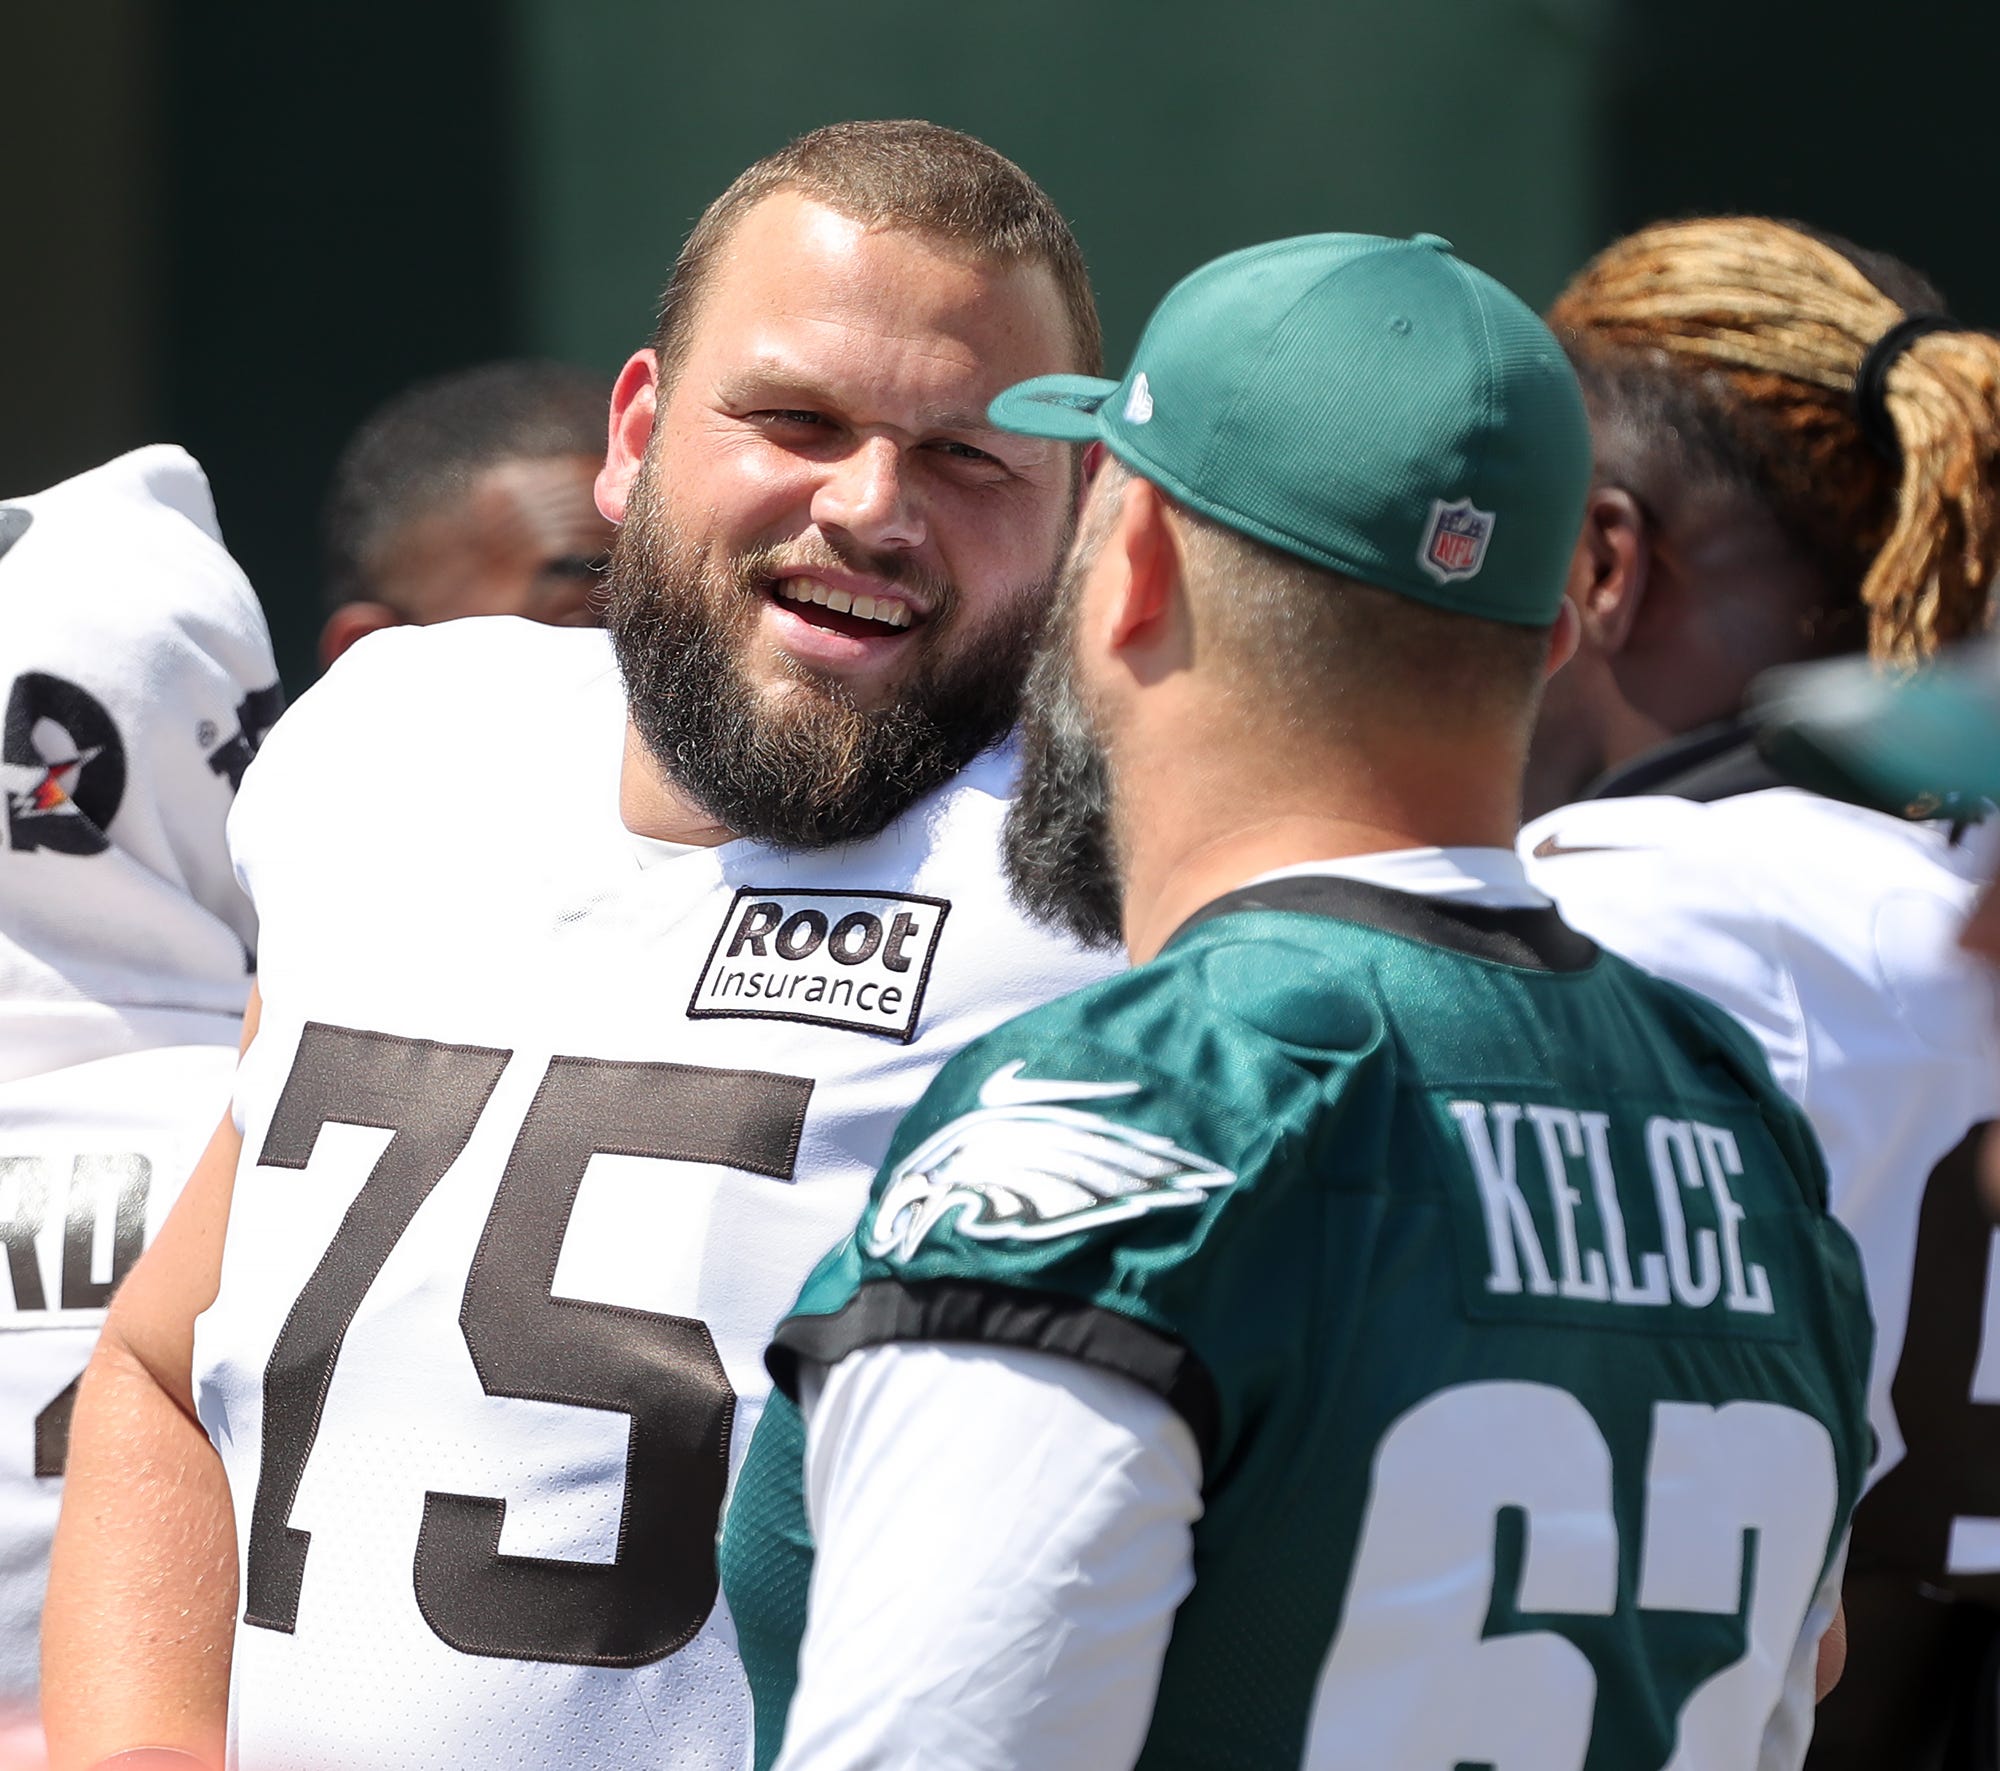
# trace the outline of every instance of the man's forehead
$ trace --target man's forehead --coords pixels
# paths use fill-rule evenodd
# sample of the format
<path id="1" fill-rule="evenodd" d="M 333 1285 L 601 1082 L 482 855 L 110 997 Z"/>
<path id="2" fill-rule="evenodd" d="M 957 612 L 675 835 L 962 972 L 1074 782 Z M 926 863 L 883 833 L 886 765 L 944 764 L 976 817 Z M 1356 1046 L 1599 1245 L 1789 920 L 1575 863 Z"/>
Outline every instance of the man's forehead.
<path id="1" fill-rule="evenodd" d="M 848 253 L 865 240 L 890 243 L 909 253 L 919 253 L 966 268 L 1006 268 L 999 261 L 981 253 L 969 242 L 949 238 L 926 229 L 859 217 L 831 201 L 796 187 L 783 187 L 759 199 L 736 219 L 721 250 L 726 263 L 766 252 L 828 256 Z"/>
<path id="2" fill-rule="evenodd" d="M 743 349 L 742 332 L 763 322 L 844 326 L 894 333 L 965 339 L 983 350 L 1004 341 L 1063 351 L 1069 320 L 1051 266 L 982 256 L 966 244 L 913 229 L 868 224 L 797 190 L 783 190 L 765 198 L 744 215 L 730 234 L 695 322 L 695 347 L 726 338 L 732 350 Z"/>

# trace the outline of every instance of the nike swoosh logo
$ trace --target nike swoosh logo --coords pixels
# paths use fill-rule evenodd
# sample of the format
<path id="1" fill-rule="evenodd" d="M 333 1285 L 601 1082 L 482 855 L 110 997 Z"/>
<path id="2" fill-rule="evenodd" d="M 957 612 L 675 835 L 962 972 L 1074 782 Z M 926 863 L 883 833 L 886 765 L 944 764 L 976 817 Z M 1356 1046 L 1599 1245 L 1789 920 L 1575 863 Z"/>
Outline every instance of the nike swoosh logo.
<path id="1" fill-rule="evenodd" d="M 1137 1082 L 1094 1083 L 1023 1078 L 1024 1061 L 1014 1060 L 995 1071 L 981 1087 L 978 1098 L 982 1107 L 1000 1107 L 1101 1099 L 1123 1096 L 1138 1092 L 1140 1086 Z"/>
<path id="2" fill-rule="evenodd" d="M 1555 836 L 1549 836 L 1541 840 L 1531 851 L 1533 858 L 1544 859 L 1567 855 L 1610 852 L 1634 852 L 1618 845 L 1569 845 L 1559 842 Z"/>

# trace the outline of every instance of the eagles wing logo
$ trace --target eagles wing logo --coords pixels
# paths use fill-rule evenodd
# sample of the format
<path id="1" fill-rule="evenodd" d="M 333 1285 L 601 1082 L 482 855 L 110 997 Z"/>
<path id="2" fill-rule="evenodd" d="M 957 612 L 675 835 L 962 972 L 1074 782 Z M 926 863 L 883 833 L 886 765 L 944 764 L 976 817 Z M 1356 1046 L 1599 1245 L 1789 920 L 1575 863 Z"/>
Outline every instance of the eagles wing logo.
<path id="1" fill-rule="evenodd" d="M 980 1090 L 980 1106 L 943 1127 L 897 1164 L 862 1236 L 869 1255 L 909 1260 L 937 1224 L 954 1215 L 959 1233 L 981 1240 L 1045 1240 L 1165 1209 L 1195 1207 L 1236 1175 L 1173 1144 L 1169 1139 L 1061 1103 L 1126 1096 L 1138 1092 L 1138 1083 L 1088 1083 L 1022 1078 L 1018 1059 L 994 1072 Z"/>

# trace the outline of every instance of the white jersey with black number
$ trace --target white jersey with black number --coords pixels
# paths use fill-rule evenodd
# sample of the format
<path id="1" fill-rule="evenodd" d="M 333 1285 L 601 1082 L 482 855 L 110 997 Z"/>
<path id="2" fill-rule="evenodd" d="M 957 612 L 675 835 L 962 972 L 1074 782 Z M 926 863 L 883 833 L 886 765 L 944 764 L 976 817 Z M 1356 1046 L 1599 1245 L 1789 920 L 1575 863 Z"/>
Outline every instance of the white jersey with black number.
<path id="1" fill-rule="evenodd" d="M 632 838 L 617 815 L 624 697 L 605 636 L 491 618 L 395 632 L 362 644 L 280 724 L 244 785 L 231 836 L 261 920 L 263 1016 L 235 1095 L 244 1139 L 216 1304 L 199 1321 L 194 1372 L 200 1413 L 229 1473 L 243 1594 L 231 1693 L 232 1752 L 245 1771 L 588 1765 L 739 1766 L 748 1747 L 748 1694 L 715 1576 L 714 1541 L 726 1485 L 767 1393 L 762 1350 L 815 1259 L 852 1224 L 896 1122 L 947 1056 L 1003 1019 L 1110 969 L 1022 919 L 1007 902 L 996 851 L 1012 764 L 989 756 L 874 840 L 813 855 L 741 843 L 671 854 Z"/>
<path id="2" fill-rule="evenodd" d="M 1804 1108 L 1827 1154 L 1832 1209 L 1859 1242 L 1878 1335 L 1870 1392 L 1878 1495 L 1895 1481 L 1898 1543 L 1886 1552 L 1926 1580 L 1955 1585 L 2000 1577 L 2000 1461 L 1967 1452 L 1992 1441 L 2000 1395 L 2000 1261 L 1974 1186 L 1975 1130 L 2000 1116 L 2000 999 L 1990 975 L 1956 947 L 1956 935 L 1992 863 L 2000 831 L 1977 826 L 1957 841 L 1948 826 L 1903 821 L 1788 788 L 1701 803 L 1659 795 L 1586 801 L 1548 814 L 1523 831 L 1519 845 L 1533 881 L 1555 899 L 1565 918 L 1612 950 L 1723 1005 L 1760 1040 L 1778 1083 Z M 1870 1510 L 1865 1504 L 1855 1530 L 1858 1567 Z"/>
<path id="3" fill-rule="evenodd" d="M 156 1232 L 228 1100 L 235 1059 L 234 1027 L 217 1018 L 217 1042 L 116 1055 L 0 1085 L 0 1252 L 7 1274 L 0 1295 L 0 1641 L 0 1720 L 30 1721 L 36 1696 L 39 1620 L 77 1384 L 102 1324 L 109 1295 Z"/>

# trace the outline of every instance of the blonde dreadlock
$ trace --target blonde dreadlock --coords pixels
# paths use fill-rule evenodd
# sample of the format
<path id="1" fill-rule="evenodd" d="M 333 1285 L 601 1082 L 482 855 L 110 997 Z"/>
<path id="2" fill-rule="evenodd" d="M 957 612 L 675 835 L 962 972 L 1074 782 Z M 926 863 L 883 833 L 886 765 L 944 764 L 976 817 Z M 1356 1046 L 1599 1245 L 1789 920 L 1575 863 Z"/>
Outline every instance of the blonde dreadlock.
<path id="1" fill-rule="evenodd" d="M 1854 408 L 1855 381 L 1871 345 L 1905 316 L 1903 309 L 1842 252 L 1802 231 L 1774 221 L 1739 217 L 1661 224 L 1625 238 L 1591 261 L 1557 300 L 1548 317 L 1590 386 L 1594 371 L 1665 374 L 1691 383 L 1727 424 L 1787 527 L 1823 559 L 1831 552 L 1852 560 L 1872 657 L 1906 667 L 1985 624 L 2000 552 L 2000 339 L 1960 329 L 1925 332 L 1893 359 L 1884 382 L 1884 405 L 1901 461 L 1886 460 L 1870 447 Z"/>

